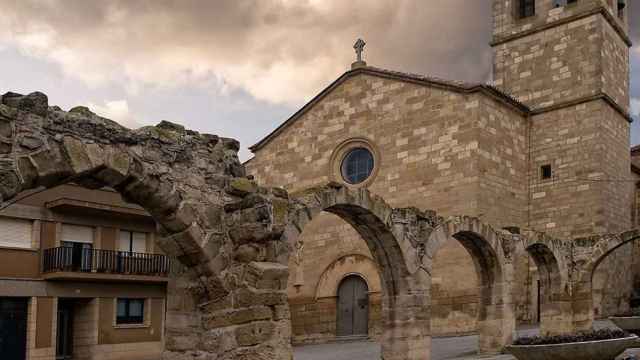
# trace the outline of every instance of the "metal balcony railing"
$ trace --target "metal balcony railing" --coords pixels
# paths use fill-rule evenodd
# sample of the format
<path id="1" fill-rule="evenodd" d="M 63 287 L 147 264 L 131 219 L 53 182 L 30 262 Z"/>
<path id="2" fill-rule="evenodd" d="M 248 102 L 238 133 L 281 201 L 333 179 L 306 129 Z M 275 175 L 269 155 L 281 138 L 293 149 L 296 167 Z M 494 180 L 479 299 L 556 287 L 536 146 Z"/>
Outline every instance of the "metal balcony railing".
<path id="1" fill-rule="evenodd" d="M 120 251 L 93 249 L 87 249 L 68 247 L 59 247 L 44 249 L 42 259 L 43 273 L 62 271 L 67 272 L 100 273 L 125 274 L 157 276 L 168 276 L 170 269 L 170 261 L 168 257 L 163 255 Z"/>

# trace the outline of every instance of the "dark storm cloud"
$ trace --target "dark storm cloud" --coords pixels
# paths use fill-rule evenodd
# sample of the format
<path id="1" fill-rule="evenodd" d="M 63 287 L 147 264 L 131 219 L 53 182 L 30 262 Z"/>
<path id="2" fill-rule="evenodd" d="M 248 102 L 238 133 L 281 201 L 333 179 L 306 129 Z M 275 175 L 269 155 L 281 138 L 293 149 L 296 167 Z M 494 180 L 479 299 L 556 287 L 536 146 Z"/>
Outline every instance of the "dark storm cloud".
<path id="1" fill-rule="evenodd" d="M 147 85 L 170 87 L 178 84 L 213 85 L 223 91 L 236 88 L 244 89 L 257 98 L 274 102 L 297 104 L 310 97 L 347 68 L 354 58 L 352 43 L 361 35 L 368 43 L 366 58 L 372 65 L 462 80 L 485 81 L 490 75 L 490 51 L 489 46 L 491 24 L 489 0 L 433 0 L 425 1 L 403 0 L 259 0 L 175 1 L 91 1 L 69 0 L 26 1 L 0 0 L 0 42 L 18 47 L 28 54 L 58 63 L 68 75 L 81 79 L 94 86 L 116 81 L 134 92 Z"/>

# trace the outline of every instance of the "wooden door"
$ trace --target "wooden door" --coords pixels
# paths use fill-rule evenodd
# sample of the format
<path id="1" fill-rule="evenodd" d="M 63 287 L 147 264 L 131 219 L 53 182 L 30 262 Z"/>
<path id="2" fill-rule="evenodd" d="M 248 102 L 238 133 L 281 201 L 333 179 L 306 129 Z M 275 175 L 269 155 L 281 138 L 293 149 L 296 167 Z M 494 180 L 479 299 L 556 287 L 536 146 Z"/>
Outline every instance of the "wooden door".
<path id="1" fill-rule="evenodd" d="M 349 276 L 342 281 L 339 287 L 338 294 L 337 334 L 338 337 L 353 336 L 367 336 L 368 332 L 368 288 L 365 281 L 361 278 L 357 276 Z"/>

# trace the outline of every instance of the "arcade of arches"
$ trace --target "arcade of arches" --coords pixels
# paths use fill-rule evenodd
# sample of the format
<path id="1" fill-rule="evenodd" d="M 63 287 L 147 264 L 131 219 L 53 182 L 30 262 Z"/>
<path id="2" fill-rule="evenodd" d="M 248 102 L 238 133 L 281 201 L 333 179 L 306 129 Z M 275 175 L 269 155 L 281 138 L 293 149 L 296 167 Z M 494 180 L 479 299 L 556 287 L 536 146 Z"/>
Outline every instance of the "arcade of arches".
<path id="1" fill-rule="evenodd" d="M 568 241 L 555 240 L 542 234 L 496 230 L 474 217 L 440 217 L 434 212 L 408 208 L 394 208 L 366 189 L 352 189 L 333 182 L 290 195 L 278 188 L 262 188 L 247 176 L 237 157 L 237 141 L 194 132 L 168 122 L 132 131 L 79 107 L 67 112 L 49 106 L 45 94 L 20 95 L 8 92 L 0 100 L 0 130 L 1 154 L 0 191 L 4 203 L 33 189 L 52 187 L 69 181 L 91 188 L 108 186 L 120 192 L 125 199 L 143 206 L 155 219 L 163 236 L 158 242 L 162 249 L 185 267 L 170 283 L 164 359 L 291 359 L 291 325 L 286 285 L 301 280 L 295 270 L 290 273 L 288 263 L 298 255 L 302 231 L 316 218 L 327 212 L 349 223 L 365 243 L 369 252 L 344 258 L 334 269 L 353 261 L 367 262 L 370 275 L 364 274 L 359 284 L 346 284 L 359 294 L 364 286 L 380 304 L 367 315 L 379 318 L 379 333 L 384 360 L 429 359 L 430 349 L 434 257 L 451 239 L 455 239 L 470 255 L 477 272 L 479 351 L 496 352 L 513 340 L 515 325 L 513 293 L 514 281 L 514 260 L 527 254 L 535 261 L 544 290 L 540 313 L 543 332 L 560 333 L 590 327 L 594 316 L 591 295 L 593 273 L 607 254 L 640 236 L 637 231 L 614 236 Z M 345 286 L 340 270 L 323 272 L 323 281 L 336 287 Z M 320 289 L 315 296 L 330 297 Z"/>

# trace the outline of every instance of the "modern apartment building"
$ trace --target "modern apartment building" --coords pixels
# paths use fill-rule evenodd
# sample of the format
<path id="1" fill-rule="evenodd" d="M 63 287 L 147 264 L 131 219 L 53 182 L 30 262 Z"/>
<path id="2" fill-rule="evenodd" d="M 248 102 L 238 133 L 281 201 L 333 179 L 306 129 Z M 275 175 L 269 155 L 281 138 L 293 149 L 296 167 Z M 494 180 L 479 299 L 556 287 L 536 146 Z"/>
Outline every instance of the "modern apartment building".
<path id="1" fill-rule="evenodd" d="M 73 185 L 64 185 L 48 190 L 26 195 L 0 212 L 0 360 L 84 360 L 126 360 L 159 359 L 163 348 L 163 333 L 166 303 L 166 290 L 170 266 L 169 259 L 154 245 L 155 223 L 141 207 L 124 202 L 118 193 L 108 189 L 92 190 Z"/>

